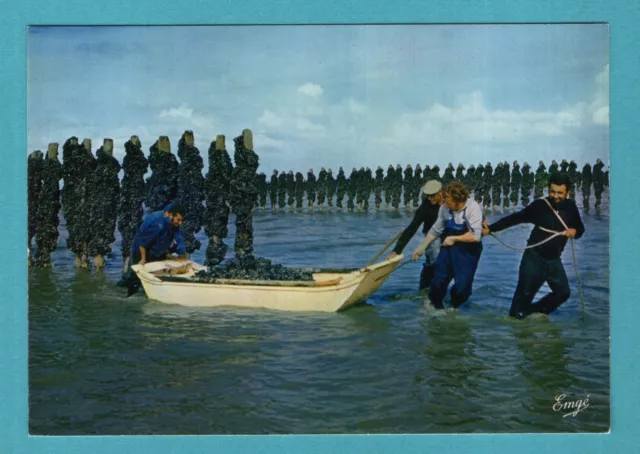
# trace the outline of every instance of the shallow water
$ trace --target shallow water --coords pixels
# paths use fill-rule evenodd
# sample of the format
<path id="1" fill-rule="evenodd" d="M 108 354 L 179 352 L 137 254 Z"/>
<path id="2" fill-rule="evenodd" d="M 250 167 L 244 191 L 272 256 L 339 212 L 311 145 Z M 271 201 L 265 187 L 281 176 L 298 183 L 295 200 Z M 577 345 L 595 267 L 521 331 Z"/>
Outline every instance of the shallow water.
<path id="1" fill-rule="evenodd" d="M 198 309 L 167 305 L 147 300 L 144 294 L 125 299 L 125 290 L 114 286 L 120 276 L 122 262 L 118 243 L 103 276 L 73 269 L 73 256 L 64 248 L 65 232 L 54 255 L 54 270 L 29 270 L 29 369 L 31 434 L 74 435 L 99 434 L 412 433 L 529 432 L 607 432 L 610 423 L 609 338 L 609 218 L 606 192 L 602 215 L 583 215 L 587 234 L 575 244 L 585 301 L 585 315 L 583 319 L 569 244 L 562 257 L 573 290 L 570 300 L 546 320 L 530 318 L 520 322 L 507 317 L 521 255 L 487 237 L 472 296 L 460 311 L 434 314 L 416 292 L 421 263 L 411 263 L 396 271 L 366 303 L 341 313 L 285 313 L 267 310 L 226 308 Z M 254 219 L 256 254 L 287 266 L 359 267 L 372 258 L 385 243 L 408 224 L 411 214 L 401 213 L 256 213 Z M 572 410 L 554 411 L 555 397 L 564 393 L 567 402 L 588 398 L 588 407 L 575 416 L 562 416 Z M 500 238 L 515 246 L 523 246 L 531 227 L 521 226 L 502 233 Z M 203 246 L 192 258 L 202 264 L 207 239 L 200 233 Z M 408 256 L 422 236 L 416 235 L 404 251 Z M 227 243 L 232 251 L 234 227 Z"/>

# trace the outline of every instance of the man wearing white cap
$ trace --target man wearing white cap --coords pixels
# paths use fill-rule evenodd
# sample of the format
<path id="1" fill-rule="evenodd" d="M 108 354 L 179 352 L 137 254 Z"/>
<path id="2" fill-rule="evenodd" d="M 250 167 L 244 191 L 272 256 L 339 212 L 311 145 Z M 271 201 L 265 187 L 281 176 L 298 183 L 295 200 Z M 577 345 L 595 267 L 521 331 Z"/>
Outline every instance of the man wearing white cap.
<path id="1" fill-rule="evenodd" d="M 389 259 L 401 254 L 403 250 L 422 224 L 423 226 L 423 234 L 427 234 L 438 217 L 439 210 L 444 201 L 442 190 L 442 184 L 437 180 L 430 180 L 422 187 L 423 200 L 416 212 L 411 222 L 399 238 L 393 251 L 388 257 Z M 421 272 L 419 289 L 421 290 L 429 287 L 434 274 L 436 260 L 439 254 L 441 241 L 439 239 L 431 243 L 425 252 L 425 261 Z"/>

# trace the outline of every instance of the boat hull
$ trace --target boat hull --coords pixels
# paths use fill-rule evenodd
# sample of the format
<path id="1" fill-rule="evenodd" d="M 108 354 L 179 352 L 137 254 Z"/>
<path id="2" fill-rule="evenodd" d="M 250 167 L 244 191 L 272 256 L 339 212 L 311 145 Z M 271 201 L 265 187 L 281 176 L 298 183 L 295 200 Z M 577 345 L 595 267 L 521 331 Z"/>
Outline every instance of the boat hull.
<path id="1" fill-rule="evenodd" d="M 186 276 L 185 282 L 165 281 L 152 273 L 177 262 L 155 262 L 141 266 L 136 264 L 132 267 L 140 279 L 147 295 L 151 299 L 164 303 L 195 307 L 233 306 L 251 308 L 263 308 L 277 310 L 303 312 L 334 312 L 344 310 L 364 300 L 380 288 L 384 282 L 400 263 L 402 255 L 392 259 L 349 273 L 314 273 L 314 280 L 321 285 L 317 287 L 297 287 L 258 285 L 212 284 L 191 282 L 187 279 L 204 266 L 195 264 L 195 270 Z M 322 285 L 323 281 L 331 281 L 340 278 L 340 282 L 332 285 Z"/>

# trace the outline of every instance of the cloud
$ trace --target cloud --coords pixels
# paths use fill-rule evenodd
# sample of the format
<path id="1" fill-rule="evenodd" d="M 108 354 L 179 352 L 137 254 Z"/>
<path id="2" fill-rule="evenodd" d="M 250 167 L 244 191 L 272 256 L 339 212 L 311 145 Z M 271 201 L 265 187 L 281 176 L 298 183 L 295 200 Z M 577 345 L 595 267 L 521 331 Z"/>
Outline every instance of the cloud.
<path id="1" fill-rule="evenodd" d="M 313 98 L 320 98 L 323 94 L 323 88 L 319 85 L 312 83 L 306 83 L 298 88 L 298 92 Z"/>
<path id="2" fill-rule="evenodd" d="M 175 118 L 185 118 L 190 119 L 193 114 L 193 110 L 184 105 L 177 108 L 173 107 L 169 109 L 162 110 L 158 117 L 163 118 L 168 117 Z"/>
<path id="3" fill-rule="evenodd" d="M 318 133 L 322 133 L 326 131 L 326 127 L 320 124 L 316 124 L 305 118 L 299 118 L 295 121 L 295 125 L 298 130 L 304 132 Z"/>
<path id="4" fill-rule="evenodd" d="M 458 97 L 460 104 L 454 108 L 437 103 L 422 111 L 404 114 L 392 124 L 390 131 L 376 139 L 378 143 L 387 145 L 396 144 L 426 144 L 452 146 L 466 146 L 476 144 L 486 145 L 499 143 L 513 145 L 547 136 L 559 136 L 572 133 L 583 124 L 583 115 L 579 109 L 564 109 L 556 112 L 550 111 L 489 110 L 485 105 L 481 91 L 475 91 L 467 95 Z"/>
<path id="5" fill-rule="evenodd" d="M 269 148 L 272 149 L 281 149 L 287 146 L 286 141 L 276 139 L 266 134 L 262 133 L 254 133 L 254 142 L 256 145 L 257 149 Z"/>
<path id="6" fill-rule="evenodd" d="M 176 125 L 180 125 L 180 128 L 187 129 L 198 129 L 198 128 L 209 131 L 214 129 L 217 122 L 215 118 L 207 114 L 197 112 L 183 103 L 180 107 L 172 107 L 168 109 L 163 109 L 157 117 Z"/>
<path id="7" fill-rule="evenodd" d="M 270 129 L 282 127 L 285 123 L 285 119 L 277 114 L 269 110 L 265 110 L 262 115 L 257 119 L 258 123 Z"/>
<path id="8" fill-rule="evenodd" d="M 361 114 L 366 113 L 367 109 L 365 105 L 350 97 L 347 101 L 347 106 L 350 112 L 357 114 Z"/>
<path id="9" fill-rule="evenodd" d="M 261 116 L 257 119 L 257 123 L 263 128 L 265 134 L 269 134 L 286 137 L 290 139 L 303 139 L 310 140 L 323 138 L 326 131 L 326 126 L 318 122 L 312 121 L 295 107 L 285 105 L 278 107 L 278 113 L 268 109 L 264 110 Z"/>
<path id="10" fill-rule="evenodd" d="M 594 112 L 592 119 L 595 124 L 602 125 L 608 125 L 609 123 L 609 107 L 607 106 L 603 106 L 598 109 L 598 110 Z"/>
<path id="11" fill-rule="evenodd" d="M 264 150 L 267 154 L 261 162 L 261 168 L 268 170 L 275 168 L 284 168 L 301 159 L 305 161 L 304 166 L 339 165 L 346 160 L 357 160 L 357 154 L 353 153 L 345 156 L 345 151 L 358 140 L 365 129 L 367 106 L 353 97 L 347 97 L 332 103 L 318 94 L 322 92 L 321 86 L 310 84 L 297 88 L 298 92 L 305 91 L 304 96 L 285 96 L 275 101 L 269 102 L 255 120 L 258 129 L 254 130 L 256 150 Z M 346 144 L 350 145 L 335 146 L 330 144 Z M 312 97 L 309 93 L 317 95 Z"/>
<path id="12" fill-rule="evenodd" d="M 600 125 L 609 125 L 609 64 L 606 64 L 601 72 L 595 77 L 596 88 L 593 100 L 589 107 L 589 110 L 593 123 Z"/>

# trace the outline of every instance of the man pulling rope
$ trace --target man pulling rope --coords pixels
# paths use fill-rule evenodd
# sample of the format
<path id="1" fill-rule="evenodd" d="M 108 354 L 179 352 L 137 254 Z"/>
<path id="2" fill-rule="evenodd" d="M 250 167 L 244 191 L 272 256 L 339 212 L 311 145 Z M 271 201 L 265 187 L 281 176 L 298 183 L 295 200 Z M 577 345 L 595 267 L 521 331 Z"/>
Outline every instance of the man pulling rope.
<path id="1" fill-rule="evenodd" d="M 490 225 L 484 221 L 483 236 L 523 223 L 530 223 L 535 225 L 528 240 L 520 265 L 518 284 L 513 298 L 509 315 L 520 320 L 533 313 L 549 314 L 569 299 L 570 289 L 566 273 L 560 258 L 568 240 L 581 238 L 585 230 L 576 203 L 569 198 L 571 191 L 571 180 L 567 173 L 556 173 L 549 179 L 549 196 L 534 201 L 522 210 L 499 220 Z M 552 291 L 534 304 L 531 303 L 537 292 L 546 281 Z"/>

